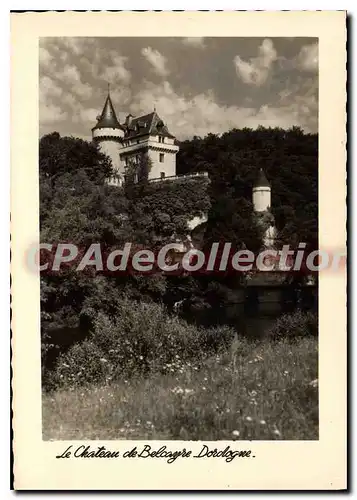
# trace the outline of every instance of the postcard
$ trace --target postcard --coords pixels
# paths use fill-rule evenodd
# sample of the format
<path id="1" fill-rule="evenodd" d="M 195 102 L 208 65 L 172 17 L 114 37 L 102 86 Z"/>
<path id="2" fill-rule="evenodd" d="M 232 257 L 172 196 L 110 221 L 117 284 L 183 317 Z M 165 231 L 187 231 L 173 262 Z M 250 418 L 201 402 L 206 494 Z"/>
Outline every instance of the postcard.
<path id="1" fill-rule="evenodd" d="M 12 13 L 11 18 L 11 190 L 12 359 L 14 486 L 15 490 L 341 490 L 347 489 L 346 162 L 346 13 L 342 11 L 291 12 L 166 12 L 52 12 Z"/>

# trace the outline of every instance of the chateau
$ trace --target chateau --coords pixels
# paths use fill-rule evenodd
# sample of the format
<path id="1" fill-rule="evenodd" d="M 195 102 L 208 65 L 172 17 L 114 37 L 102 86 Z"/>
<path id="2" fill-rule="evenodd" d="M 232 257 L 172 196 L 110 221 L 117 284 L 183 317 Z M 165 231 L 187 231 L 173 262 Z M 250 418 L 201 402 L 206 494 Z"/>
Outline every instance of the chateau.
<path id="1" fill-rule="evenodd" d="M 97 123 L 92 129 L 92 139 L 99 144 L 102 151 L 111 158 L 115 174 L 110 183 L 116 185 L 122 185 L 129 174 L 134 176 L 134 181 L 139 179 L 141 175 L 146 175 L 149 182 L 161 182 L 167 180 L 184 179 L 188 177 L 201 176 L 208 177 L 208 173 L 204 172 L 182 176 L 176 176 L 176 155 L 179 150 L 176 139 L 169 131 L 163 120 L 159 116 L 155 110 L 148 114 L 137 117 L 127 114 L 124 124 L 119 122 L 108 90 L 108 94 L 102 112 L 97 118 Z M 276 231 L 270 211 L 271 203 L 271 186 L 261 168 L 252 189 L 252 200 L 255 212 L 258 218 L 258 223 L 262 225 L 264 233 L 264 246 L 269 247 L 274 246 Z M 188 221 L 190 232 L 203 223 L 207 221 L 207 213 Z M 140 172 L 138 168 L 143 154 L 147 155 L 150 160 L 150 169 L 146 172 Z"/>
<path id="2" fill-rule="evenodd" d="M 97 118 L 97 123 L 92 129 L 93 140 L 99 143 L 102 151 L 110 157 L 115 171 L 115 176 L 111 183 L 122 185 L 130 167 L 134 166 L 139 164 L 142 153 L 146 154 L 150 160 L 151 167 L 147 175 L 149 180 L 158 180 L 176 176 L 176 155 L 179 149 L 174 136 L 169 131 L 163 120 L 159 117 L 155 110 L 148 114 L 138 117 L 128 114 L 123 124 L 118 121 L 109 91 L 102 112 Z M 136 172 L 136 178 L 140 173 Z"/>

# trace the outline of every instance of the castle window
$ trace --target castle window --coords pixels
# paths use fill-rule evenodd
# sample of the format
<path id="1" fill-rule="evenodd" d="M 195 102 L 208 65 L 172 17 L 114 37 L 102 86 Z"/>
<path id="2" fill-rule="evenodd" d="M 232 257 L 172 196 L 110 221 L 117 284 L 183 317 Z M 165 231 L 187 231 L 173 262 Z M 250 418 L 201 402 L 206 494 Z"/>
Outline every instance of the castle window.
<path id="1" fill-rule="evenodd" d="M 165 172 L 160 172 L 160 177 L 161 179 L 165 178 Z"/>
<path id="2" fill-rule="evenodd" d="M 162 162 L 160 163 L 164 162 L 164 153 L 160 153 L 159 156 L 159 162 Z"/>

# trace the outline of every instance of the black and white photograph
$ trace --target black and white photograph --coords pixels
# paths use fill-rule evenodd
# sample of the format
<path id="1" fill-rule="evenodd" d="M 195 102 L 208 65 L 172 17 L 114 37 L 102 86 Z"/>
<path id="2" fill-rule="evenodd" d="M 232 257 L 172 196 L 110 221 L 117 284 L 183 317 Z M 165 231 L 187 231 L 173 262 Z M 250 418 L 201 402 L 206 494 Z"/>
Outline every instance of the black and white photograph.
<path id="1" fill-rule="evenodd" d="M 41 243 L 49 246 L 42 251 L 41 296 L 43 439 L 318 440 L 318 265 L 314 260 L 318 246 L 318 39 L 310 38 L 40 38 L 40 131 L 39 154 Z"/>
<path id="2" fill-rule="evenodd" d="M 345 12 L 168 12 L 84 12 L 19 13 L 12 16 L 11 143 L 11 233 L 13 419 L 16 490 L 295 490 L 338 489 L 346 486 L 347 345 L 346 308 L 346 23 Z"/>

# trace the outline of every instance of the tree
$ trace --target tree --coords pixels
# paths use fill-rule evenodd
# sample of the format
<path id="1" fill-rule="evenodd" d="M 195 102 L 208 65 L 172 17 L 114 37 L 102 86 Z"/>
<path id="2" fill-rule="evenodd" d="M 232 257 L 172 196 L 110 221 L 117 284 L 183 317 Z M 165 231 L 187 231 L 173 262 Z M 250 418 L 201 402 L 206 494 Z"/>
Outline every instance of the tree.
<path id="1" fill-rule="evenodd" d="M 51 179 L 53 184 L 56 179 L 65 173 L 74 173 L 81 169 L 85 169 L 89 179 L 98 182 L 102 182 L 113 174 L 112 166 L 110 158 L 100 152 L 98 143 L 88 142 L 79 138 L 69 137 L 61 137 L 58 132 L 54 132 L 44 136 L 40 139 L 39 150 L 39 166 L 40 176 Z"/>
<path id="2" fill-rule="evenodd" d="M 191 140 L 181 142 L 177 160 L 177 169 L 179 173 L 186 173 L 207 170 L 212 178 L 210 196 L 212 205 L 209 222 L 216 226 L 215 232 L 231 236 L 237 229 L 237 214 L 242 213 L 241 198 L 245 199 L 247 203 L 251 202 L 253 184 L 259 169 L 263 168 L 271 184 L 272 190 L 272 210 L 281 239 L 280 244 L 296 244 L 301 241 L 306 242 L 310 248 L 318 248 L 318 142 L 316 134 L 306 134 L 296 126 L 286 131 L 280 128 L 268 128 L 258 127 L 258 129 L 234 129 L 219 136 L 211 134 L 203 138 L 196 137 Z M 243 231 L 236 234 L 242 240 L 249 239 L 255 247 L 257 234 L 248 237 L 249 227 L 244 227 L 244 221 L 241 221 Z M 250 220 L 244 217 L 245 222 Z M 220 213 L 225 215 L 220 218 Z M 252 225 L 251 229 L 256 232 Z"/>

